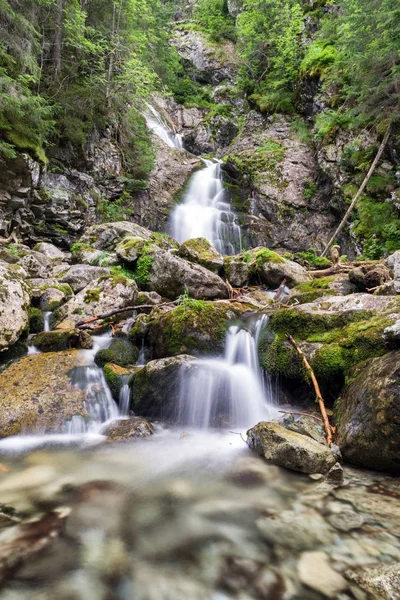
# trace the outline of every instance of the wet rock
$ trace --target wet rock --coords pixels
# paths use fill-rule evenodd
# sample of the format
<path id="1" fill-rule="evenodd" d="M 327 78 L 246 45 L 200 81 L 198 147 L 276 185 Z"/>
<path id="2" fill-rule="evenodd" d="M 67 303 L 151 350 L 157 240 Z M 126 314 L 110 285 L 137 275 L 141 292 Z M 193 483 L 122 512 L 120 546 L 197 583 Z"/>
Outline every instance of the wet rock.
<path id="1" fill-rule="evenodd" d="M 190 297 L 196 299 L 203 299 L 228 298 L 228 289 L 224 281 L 216 274 L 199 265 L 190 262 L 174 255 L 170 252 L 166 252 L 161 250 L 156 250 L 152 256 L 152 260 L 146 284 L 149 290 L 154 291 L 167 298 L 175 299 L 187 290 Z"/>
<path id="2" fill-rule="evenodd" d="M 276 423 L 262 422 L 247 432 L 247 443 L 251 449 L 262 456 L 268 461 L 272 463 L 289 469 L 306 473 L 327 473 L 333 465 L 337 462 L 337 458 L 328 447 L 322 445 L 310 438 L 288 430 Z"/>
<path id="3" fill-rule="evenodd" d="M 30 295 L 27 286 L 19 274 L 18 269 L 14 269 L 14 265 L 9 265 L 1 262 L 0 267 L 0 352 L 5 351 L 18 341 L 22 334 L 28 330 L 29 322 L 29 316 L 28 312 L 30 301 Z"/>
<path id="4" fill-rule="evenodd" d="M 249 284 L 250 270 L 249 265 L 242 253 L 238 255 L 228 256 L 224 257 L 224 271 L 225 275 L 229 282 L 232 287 L 237 288 L 243 287 Z"/>
<path id="5" fill-rule="evenodd" d="M 342 466 L 338 461 L 330 470 L 327 475 L 326 481 L 328 484 L 335 485 L 335 486 L 342 485 L 344 481 L 344 471 Z M 333 445 L 332 444 L 331 449 L 333 449 L 332 447 Z"/>
<path id="6" fill-rule="evenodd" d="M 42 352 L 54 352 L 66 350 L 73 348 L 89 347 L 90 348 L 92 344 L 91 336 L 86 332 L 75 329 L 71 330 L 63 330 L 61 331 L 57 330 L 39 333 L 32 338 L 31 343 L 33 345 Z M 88 341 L 91 344 L 88 346 Z"/>
<path id="7" fill-rule="evenodd" d="M 389 342 L 393 342 L 397 344 L 400 340 L 400 319 L 393 324 L 393 325 L 388 327 L 384 329 L 383 335 L 385 339 Z"/>
<path id="8" fill-rule="evenodd" d="M 107 441 L 111 442 L 128 441 L 136 439 L 141 439 L 149 437 L 154 434 L 154 429 L 150 422 L 142 418 L 137 417 L 133 417 L 129 419 L 116 422 L 110 425 L 104 432 L 107 437 Z"/>
<path id="9" fill-rule="evenodd" d="M 307 416 L 302 416 L 296 420 L 293 415 L 286 415 L 280 419 L 280 424 L 284 426 L 287 429 L 309 437 L 322 444 L 326 444 L 326 439 L 322 423 L 317 420 Z"/>
<path id="10" fill-rule="evenodd" d="M 324 552 L 304 552 L 301 556 L 298 565 L 298 573 L 301 582 L 308 587 L 320 593 L 327 598 L 336 598 L 339 593 L 347 589 L 348 585 L 345 579 L 336 571 L 331 567 L 328 554 Z"/>
<path id="11" fill-rule="evenodd" d="M 207 239 L 203 238 L 196 238 L 185 241 L 180 247 L 178 254 L 183 258 L 201 265 L 213 272 L 218 273 L 221 271 L 224 264 L 224 259 L 213 247 Z"/>
<path id="12" fill-rule="evenodd" d="M 76 293 L 84 289 L 88 284 L 102 276 L 110 273 L 109 269 L 101 267 L 86 265 L 72 265 L 64 275 L 59 279 L 60 283 L 65 283 L 71 286 L 72 290 Z"/>
<path id="13" fill-rule="evenodd" d="M 135 301 L 137 295 L 138 289 L 135 282 L 121 275 L 105 275 L 94 281 L 53 313 L 53 318 L 56 323 L 61 324 L 64 320 L 76 323 L 91 317 L 101 315 L 120 308 L 132 307 Z"/>
<path id="14" fill-rule="evenodd" d="M 41 333 L 44 329 L 44 318 L 43 314 L 41 310 L 37 308 L 31 307 L 29 310 L 29 333 Z"/>
<path id="15" fill-rule="evenodd" d="M 135 346 L 126 339 L 120 338 L 116 338 L 112 342 L 109 348 L 100 350 L 95 357 L 95 363 L 102 368 L 107 363 L 112 363 L 122 367 L 126 367 L 135 365 L 138 359 L 139 351 Z"/>
<path id="16" fill-rule="evenodd" d="M 151 232 L 147 229 L 135 223 L 124 221 L 120 221 L 112 223 L 106 223 L 89 227 L 79 242 L 88 244 L 96 249 L 101 250 L 113 251 L 121 240 L 126 236 L 139 237 L 146 239 L 150 239 Z"/>
<path id="17" fill-rule="evenodd" d="M 144 326 L 143 320 L 138 320 L 131 329 L 130 336 L 134 343 L 140 345 L 144 340 L 153 358 L 160 358 L 185 353 L 200 355 L 219 354 L 223 352 L 225 341 L 225 337 L 229 322 L 239 317 L 243 310 L 241 305 L 237 303 L 219 302 L 194 302 L 190 301 L 163 314 L 154 313 L 149 315 Z"/>
<path id="18" fill-rule="evenodd" d="M 54 245 L 50 243 L 44 242 L 39 242 L 34 248 L 35 251 L 40 252 L 50 260 L 56 260 L 64 262 L 65 260 L 65 253 L 60 250 Z"/>
<path id="19" fill-rule="evenodd" d="M 40 301 L 40 307 L 42 311 L 48 311 L 52 312 L 58 308 L 66 297 L 64 292 L 62 290 L 55 288 L 48 288 L 43 294 Z"/>
<path id="20" fill-rule="evenodd" d="M 38 433 L 60 431 L 66 420 L 76 415 L 88 416 L 84 407 L 85 395 L 83 391 L 72 385 L 69 375 L 71 370 L 77 363 L 77 355 L 76 351 L 61 352 L 31 355 L 20 359 L 0 374 L 0 437 L 5 437 L 22 433 Z"/>
<path id="21" fill-rule="evenodd" d="M 335 419 L 337 424 L 338 440 L 343 456 L 348 462 L 369 468 L 400 474 L 400 462 L 398 452 L 400 441 L 400 418 L 398 404 L 400 389 L 399 363 L 400 355 L 399 351 L 393 351 L 382 357 L 374 359 L 360 366 L 353 376 L 352 380 L 336 403 L 335 408 Z"/>
<path id="22" fill-rule="evenodd" d="M 122 387 L 133 372 L 137 369 L 139 369 L 139 367 L 130 368 L 128 369 L 112 363 L 106 363 L 103 368 L 103 372 L 107 383 L 110 389 L 114 399 L 118 402 L 120 392 Z"/>
<path id="23" fill-rule="evenodd" d="M 333 531 L 320 514 L 312 508 L 303 507 L 301 510 L 286 510 L 279 513 L 275 513 L 258 519 L 257 526 L 264 538 L 271 544 L 278 545 L 298 551 L 312 549 L 317 546 L 331 543 L 333 539 Z"/>
<path id="24" fill-rule="evenodd" d="M 360 528 L 365 522 L 363 516 L 354 511 L 348 506 L 344 505 L 343 510 L 334 513 L 330 515 L 327 519 L 330 524 L 338 530 L 345 532 Z"/>
<path id="25" fill-rule="evenodd" d="M 352 581 L 356 582 L 361 588 L 370 594 L 375 598 L 379 598 L 379 600 L 397 600 L 399 596 L 400 584 L 400 563 L 395 563 L 390 565 L 370 565 L 366 568 L 352 569 L 346 571 L 346 577 Z"/>
<path id="26" fill-rule="evenodd" d="M 194 357 L 186 355 L 179 356 L 150 361 L 147 365 L 134 372 L 130 382 L 130 386 L 132 391 L 132 406 L 135 413 L 148 417 L 153 417 L 165 419 L 170 419 L 173 414 L 178 402 L 180 389 L 180 377 L 186 377 L 194 367 L 192 363 Z"/>

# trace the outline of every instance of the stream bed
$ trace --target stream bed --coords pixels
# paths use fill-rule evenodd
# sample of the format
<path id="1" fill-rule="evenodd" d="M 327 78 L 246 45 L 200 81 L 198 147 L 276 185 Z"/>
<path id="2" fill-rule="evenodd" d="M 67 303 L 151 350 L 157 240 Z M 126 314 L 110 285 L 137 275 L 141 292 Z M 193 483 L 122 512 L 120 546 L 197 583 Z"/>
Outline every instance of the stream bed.
<path id="1" fill-rule="evenodd" d="M 267 464 L 249 451 L 240 433 L 159 428 L 149 440 L 119 445 L 106 444 L 78 449 L 48 446 L 30 453 L 2 452 L 2 460 L 10 472 L 0 474 L 1 519 L 0 544 L 0 571 L 3 585 L 0 597 L 6 600 L 111 600 L 265 600 L 297 600 L 398 598 L 392 590 L 399 590 L 400 542 L 400 481 L 381 474 L 352 469 L 345 469 L 345 483 L 338 487 Z"/>

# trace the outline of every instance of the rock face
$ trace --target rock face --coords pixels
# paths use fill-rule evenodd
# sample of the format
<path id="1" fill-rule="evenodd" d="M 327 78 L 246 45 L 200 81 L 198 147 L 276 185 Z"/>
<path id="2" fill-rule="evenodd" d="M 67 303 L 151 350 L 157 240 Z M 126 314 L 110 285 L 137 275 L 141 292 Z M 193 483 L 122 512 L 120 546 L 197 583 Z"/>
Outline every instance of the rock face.
<path id="1" fill-rule="evenodd" d="M 0 375 L 0 437 L 4 437 L 24 433 L 39 433 L 60 431 L 65 421 L 75 415 L 88 416 L 83 404 L 85 397 L 84 392 L 70 383 L 69 372 L 77 363 L 77 351 L 67 351 L 54 353 L 40 354 L 25 357 L 14 363 Z"/>
<path id="2" fill-rule="evenodd" d="M 247 442 L 251 449 L 262 456 L 268 461 L 276 465 L 305 473 L 321 473 L 326 474 L 337 461 L 337 458 L 329 448 L 315 441 L 310 438 L 286 429 L 276 423 L 262 422 L 247 432 L 248 437 Z"/>
<path id="3" fill-rule="evenodd" d="M 179 306 L 161 315 L 156 311 L 148 316 L 144 328 L 141 320 L 134 325 L 130 333 L 131 338 L 139 345 L 144 341 L 149 349 L 151 355 L 155 358 L 162 358 L 173 355 L 188 353 L 199 355 L 219 354 L 223 351 L 226 331 L 229 325 L 229 321 L 239 317 L 243 309 L 239 303 L 219 302 L 209 302 L 197 303 L 189 300 L 185 305 Z"/>
<path id="4" fill-rule="evenodd" d="M 147 286 L 150 291 L 155 291 L 165 297 L 173 299 L 184 293 L 187 288 L 190 297 L 197 299 L 205 299 L 228 298 L 228 290 L 226 284 L 219 276 L 203 267 L 189 262 L 168 252 L 158 250 L 154 252 L 151 267 L 148 278 Z"/>
<path id="5" fill-rule="evenodd" d="M 193 368 L 192 362 L 194 358 L 188 355 L 179 355 L 179 356 L 150 361 L 147 365 L 138 370 L 134 373 L 130 382 L 130 386 L 132 391 L 132 407 L 135 413 L 144 416 L 165 419 L 170 419 L 173 414 L 178 401 L 180 386 L 179 376 L 183 376 Z"/>
<path id="6" fill-rule="evenodd" d="M 106 275 L 95 280 L 65 304 L 52 314 L 56 323 L 60 323 L 65 320 L 75 323 L 90 317 L 106 313 L 115 309 L 133 306 L 138 292 L 137 286 L 135 282 L 121 275 Z"/>
<path id="7" fill-rule="evenodd" d="M 18 268 L 14 269 L 12 265 L 8 265 L 5 263 L 0 263 L 0 352 L 5 351 L 18 341 L 21 335 L 28 330 L 29 320 L 28 312 L 30 301 L 30 297 L 27 286 L 20 276 Z"/>
<path id="8" fill-rule="evenodd" d="M 400 459 L 399 455 L 400 439 L 400 408 L 399 404 L 400 390 L 400 352 L 394 351 L 382 357 L 372 360 L 358 368 L 358 372 L 335 405 L 335 412 L 338 434 L 338 440 L 344 458 L 351 463 L 372 469 L 400 474 Z"/>

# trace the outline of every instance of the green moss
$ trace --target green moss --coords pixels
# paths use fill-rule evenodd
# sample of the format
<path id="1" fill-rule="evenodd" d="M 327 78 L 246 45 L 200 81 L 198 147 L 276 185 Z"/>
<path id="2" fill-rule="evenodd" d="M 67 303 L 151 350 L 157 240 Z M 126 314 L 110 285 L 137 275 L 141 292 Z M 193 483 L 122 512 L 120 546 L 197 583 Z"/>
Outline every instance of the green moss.
<path id="1" fill-rule="evenodd" d="M 117 365 L 110 363 L 106 363 L 103 368 L 104 375 L 107 383 L 115 400 L 118 400 L 120 391 L 122 387 L 126 381 L 126 377 L 130 375 L 130 371 L 124 368 Z"/>
<path id="2" fill-rule="evenodd" d="M 117 276 L 122 276 L 126 278 L 131 280 L 135 280 L 135 273 L 132 271 L 126 268 L 119 265 L 117 266 L 112 266 L 110 270 L 112 275 Z"/>
<path id="3" fill-rule="evenodd" d="M 124 269 L 120 269 L 116 268 L 110 275 L 104 275 L 99 278 L 99 282 L 102 282 L 108 280 L 111 282 L 111 287 L 114 288 L 118 285 L 129 286 L 130 284 L 130 279 L 123 273 Z"/>
<path id="4" fill-rule="evenodd" d="M 330 283 L 331 283 L 336 279 L 333 277 L 325 277 L 323 278 L 315 279 L 311 281 L 299 284 L 295 287 L 295 289 L 305 293 L 312 292 L 316 290 L 328 289 Z"/>
<path id="5" fill-rule="evenodd" d="M 149 384 L 148 380 L 147 369 L 144 367 L 134 373 L 130 382 L 130 386 L 132 395 L 132 406 L 135 407 L 141 403 L 146 397 L 148 393 L 149 389 Z"/>
<path id="6" fill-rule="evenodd" d="M 42 352 L 56 352 L 65 350 L 76 347 L 79 341 L 79 332 L 74 330 L 66 331 L 56 331 L 42 332 L 35 336 L 32 340 L 32 344 Z"/>
<path id="7" fill-rule="evenodd" d="M 232 153 L 223 159 L 229 164 L 239 173 L 239 179 L 255 182 L 267 182 L 279 189 L 284 190 L 288 184 L 282 173 L 281 165 L 285 157 L 286 149 L 284 145 L 271 138 L 266 138 L 264 144 L 255 149 L 246 149 L 236 153 Z"/>
<path id="8" fill-rule="evenodd" d="M 277 253 L 273 251 L 266 248 L 263 248 L 253 253 L 256 259 L 257 266 L 261 266 L 265 263 L 270 263 L 270 262 L 282 264 L 287 261 Z"/>
<path id="9" fill-rule="evenodd" d="M 139 285 L 144 286 L 147 284 L 152 266 L 153 262 L 153 258 L 154 250 L 151 246 L 145 246 L 142 253 L 137 262 L 135 273 L 135 279 Z"/>
<path id="10" fill-rule="evenodd" d="M 44 327 L 44 318 L 42 312 L 37 308 L 30 307 L 29 312 L 29 329 L 30 333 L 39 333 L 43 331 Z"/>
<path id="11" fill-rule="evenodd" d="M 118 338 L 113 341 L 108 349 L 99 350 L 95 357 L 95 363 L 102 368 L 106 363 L 111 363 L 123 367 L 133 366 L 137 362 L 139 353 L 138 349 L 126 339 L 118 339 Z"/>
<path id="12" fill-rule="evenodd" d="M 330 260 L 325 257 L 318 256 L 314 248 L 311 248 L 304 252 L 299 252 L 294 255 L 294 259 L 302 265 L 317 269 L 322 269 L 330 267 L 332 264 Z"/>
<path id="13" fill-rule="evenodd" d="M 90 244 L 81 242 L 77 242 L 77 243 L 72 244 L 70 250 L 73 255 L 76 256 L 80 255 L 82 252 L 87 251 L 95 251 L 95 250 Z"/>
<path id="14" fill-rule="evenodd" d="M 98 302 L 100 298 L 101 291 L 100 288 L 92 288 L 94 289 L 87 290 L 85 294 L 84 301 L 84 302 L 88 304 L 92 302 Z"/>

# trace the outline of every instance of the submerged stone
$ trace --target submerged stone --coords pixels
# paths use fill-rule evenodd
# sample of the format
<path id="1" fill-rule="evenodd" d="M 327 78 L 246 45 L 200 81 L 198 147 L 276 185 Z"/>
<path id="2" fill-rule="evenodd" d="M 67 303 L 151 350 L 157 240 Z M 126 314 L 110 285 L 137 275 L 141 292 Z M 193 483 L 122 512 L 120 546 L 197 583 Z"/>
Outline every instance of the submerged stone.
<path id="1" fill-rule="evenodd" d="M 150 422 L 142 418 L 136 417 L 132 417 L 132 418 L 119 421 L 111 424 L 104 432 L 107 437 L 107 441 L 112 442 L 130 441 L 137 439 L 143 439 L 149 437 L 154 434 L 154 429 Z"/>

